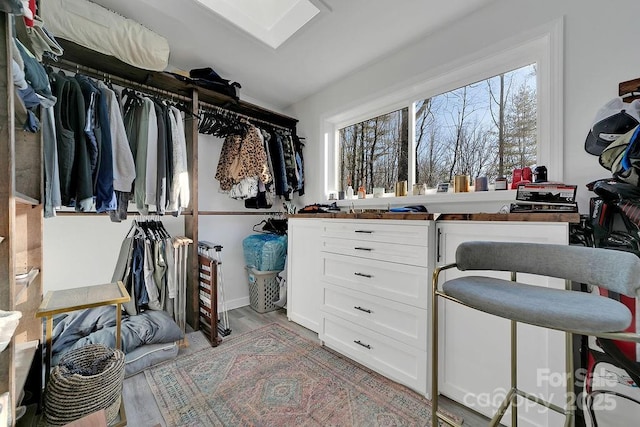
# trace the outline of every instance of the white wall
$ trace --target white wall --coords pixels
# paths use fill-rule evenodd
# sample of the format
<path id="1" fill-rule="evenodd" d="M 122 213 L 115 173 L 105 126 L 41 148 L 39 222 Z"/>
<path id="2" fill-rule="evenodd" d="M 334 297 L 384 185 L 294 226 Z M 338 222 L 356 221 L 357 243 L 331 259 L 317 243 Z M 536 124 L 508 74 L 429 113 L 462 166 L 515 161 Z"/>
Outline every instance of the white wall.
<path id="1" fill-rule="evenodd" d="M 226 211 L 254 213 L 260 215 L 199 215 L 199 240 L 222 244 L 223 248 L 221 255 L 223 261 L 224 289 L 228 309 L 249 305 L 249 295 L 248 280 L 246 275 L 242 244 L 242 240 L 249 235 L 254 234 L 252 227 L 267 217 L 259 212 L 282 211 L 281 202 L 276 202 L 272 209 L 244 209 L 244 201 L 232 199 L 228 196 L 219 192 L 219 183 L 214 178 L 218 161 L 223 143 L 222 139 L 206 135 L 200 135 L 198 156 L 199 168 L 199 211 Z"/>
<path id="2" fill-rule="evenodd" d="M 131 227 L 131 222 L 135 217 L 130 215 L 127 221 L 116 223 L 111 222 L 108 216 L 67 215 L 44 219 L 43 246 L 43 281 L 44 292 L 111 282 L 112 277 L 122 242 Z M 184 217 L 178 217 L 166 216 L 161 219 L 167 230 L 173 236 L 184 235 Z"/>
<path id="3" fill-rule="evenodd" d="M 588 213 L 588 200 L 591 194 L 584 185 L 595 179 L 610 177 L 610 172 L 598 165 L 598 159 L 584 151 L 583 144 L 592 120 L 600 106 L 617 95 L 619 82 L 640 77 L 640 58 L 637 54 L 640 29 L 637 25 L 637 14 L 640 10 L 640 3 L 633 0 L 619 0 L 614 2 L 538 0 L 534 2 L 523 0 L 498 0 L 487 7 L 362 69 L 324 90 L 296 104 L 286 112 L 300 120 L 298 131 L 300 136 L 306 137 L 305 158 L 307 195 L 301 202 L 310 203 L 323 197 L 322 164 L 323 153 L 322 118 L 328 117 L 417 81 L 435 69 L 458 63 L 461 57 L 470 56 L 493 44 L 501 44 L 504 40 L 564 18 L 564 182 L 578 185 L 578 203 L 581 212 Z M 464 211 L 474 210 L 468 207 Z"/>

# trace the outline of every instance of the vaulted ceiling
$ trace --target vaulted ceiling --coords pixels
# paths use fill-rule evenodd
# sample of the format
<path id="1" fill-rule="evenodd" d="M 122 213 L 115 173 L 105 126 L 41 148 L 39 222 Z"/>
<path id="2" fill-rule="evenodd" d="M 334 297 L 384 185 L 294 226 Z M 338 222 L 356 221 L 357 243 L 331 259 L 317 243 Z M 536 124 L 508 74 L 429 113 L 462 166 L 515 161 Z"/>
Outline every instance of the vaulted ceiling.
<path id="1" fill-rule="evenodd" d="M 333 82 L 386 56 L 405 45 L 421 38 L 485 5 L 492 0 L 310 0 L 321 11 L 276 49 L 253 37 L 195 0 L 91 0 L 96 3 L 138 22 L 168 39 L 171 50 L 170 59 L 171 68 L 185 70 L 210 66 L 223 77 L 242 84 L 241 98 L 247 97 L 276 109 L 282 109 L 319 91 Z"/>

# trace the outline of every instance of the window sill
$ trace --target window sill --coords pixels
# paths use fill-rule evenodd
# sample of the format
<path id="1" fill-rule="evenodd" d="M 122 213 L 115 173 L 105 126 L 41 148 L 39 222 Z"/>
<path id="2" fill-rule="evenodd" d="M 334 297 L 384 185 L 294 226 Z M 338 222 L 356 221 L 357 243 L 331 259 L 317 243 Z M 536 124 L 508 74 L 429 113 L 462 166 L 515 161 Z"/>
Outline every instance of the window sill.
<path id="1" fill-rule="evenodd" d="M 339 207 L 348 208 L 352 206 L 359 209 L 366 208 L 383 208 L 412 205 L 424 204 L 428 209 L 430 205 L 439 204 L 462 204 L 485 203 L 510 203 L 515 200 L 516 190 L 502 190 L 494 191 L 471 192 L 459 193 L 437 193 L 415 196 L 411 195 L 402 197 L 390 197 L 374 198 L 369 194 L 366 199 L 336 200 L 327 200 L 326 203 L 331 203 L 336 202 Z"/>

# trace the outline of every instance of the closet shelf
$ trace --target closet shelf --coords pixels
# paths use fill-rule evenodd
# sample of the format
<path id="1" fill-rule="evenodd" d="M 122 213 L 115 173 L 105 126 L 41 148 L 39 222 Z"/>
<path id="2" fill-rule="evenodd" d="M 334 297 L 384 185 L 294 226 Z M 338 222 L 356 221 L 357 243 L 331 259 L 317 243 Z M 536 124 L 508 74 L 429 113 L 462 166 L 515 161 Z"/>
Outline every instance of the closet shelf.
<path id="1" fill-rule="evenodd" d="M 28 115 L 26 107 L 24 103 L 20 97 L 17 93 L 17 90 L 14 90 L 14 102 L 15 124 L 16 128 L 22 129 L 22 125 L 26 122 Z"/>
<path id="2" fill-rule="evenodd" d="M 56 216 L 108 216 L 109 212 L 98 213 L 94 211 L 84 212 L 79 212 L 70 209 L 70 210 L 56 210 Z M 182 216 L 188 216 L 193 215 L 192 210 L 184 210 L 179 214 Z M 127 214 L 129 216 L 134 217 L 138 215 L 143 215 L 136 211 L 128 211 Z M 172 212 L 167 212 L 163 215 L 159 215 L 160 218 L 165 217 L 174 217 Z M 145 216 L 154 216 L 158 215 L 155 211 L 151 211 Z"/>
<path id="3" fill-rule="evenodd" d="M 234 98 L 188 82 L 184 82 L 167 73 L 140 69 L 127 64 L 114 57 L 91 50 L 70 41 L 58 38 L 57 40 L 64 49 L 64 53 L 58 62 L 49 62 L 49 65 L 71 69 L 76 65 L 90 68 L 97 71 L 95 78 L 107 78 L 111 75 L 142 85 L 149 86 L 169 93 L 191 98 L 194 88 L 198 93 L 198 100 L 210 104 L 229 110 L 278 125 L 293 129 L 296 125 L 298 120 L 242 100 L 238 101 Z M 78 67 L 77 72 L 86 72 Z"/>
<path id="4" fill-rule="evenodd" d="M 27 272 L 16 274 L 15 281 L 16 286 L 15 299 L 16 303 L 18 300 L 19 302 L 22 295 L 25 291 L 33 282 L 40 272 L 39 268 L 29 267 Z"/>
<path id="5" fill-rule="evenodd" d="M 22 204 L 35 206 L 40 204 L 40 202 L 36 199 L 28 196 L 16 191 L 14 195 L 16 202 Z"/>
<path id="6" fill-rule="evenodd" d="M 15 370 L 16 386 L 16 391 L 19 393 L 24 387 L 37 349 L 39 345 L 39 340 L 34 340 L 16 344 Z M 15 403 L 20 404 L 20 401 Z"/>

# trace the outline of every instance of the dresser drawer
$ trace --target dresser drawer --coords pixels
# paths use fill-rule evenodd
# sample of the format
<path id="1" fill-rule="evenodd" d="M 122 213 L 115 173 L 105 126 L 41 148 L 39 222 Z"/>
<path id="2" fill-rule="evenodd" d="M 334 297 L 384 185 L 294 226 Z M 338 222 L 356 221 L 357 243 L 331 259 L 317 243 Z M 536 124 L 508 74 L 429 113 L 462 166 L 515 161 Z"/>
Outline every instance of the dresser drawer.
<path id="1" fill-rule="evenodd" d="M 405 385 L 424 395 L 426 391 L 426 384 L 427 358 L 426 351 L 422 351 L 374 332 L 325 313 L 322 322 L 320 339 L 328 346 L 353 359 L 389 378 Z"/>
<path id="2" fill-rule="evenodd" d="M 427 344 L 427 310 L 370 295 L 329 284 L 323 284 L 323 311 L 340 317 L 346 320 L 385 335 L 426 352 Z"/>
<path id="3" fill-rule="evenodd" d="M 322 252 L 321 278 L 323 282 L 332 284 L 410 305 L 423 309 L 427 308 L 427 299 L 429 284 L 427 268 L 359 258 Z"/>
<path id="4" fill-rule="evenodd" d="M 329 238 L 350 239 L 371 242 L 379 242 L 418 246 L 428 246 L 429 228 L 432 226 L 430 221 L 404 220 L 383 220 L 379 221 L 375 220 L 362 221 L 333 219 L 323 221 L 323 237 Z"/>
<path id="5" fill-rule="evenodd" d="M 412 246 L 405 244 L 347 239 L 332 238 L 322 237 L 322 251 L 327 252 L 375 260 L 394 262 L 394 263 L 427 267 L 428 263 L 426 246 Z"/>

